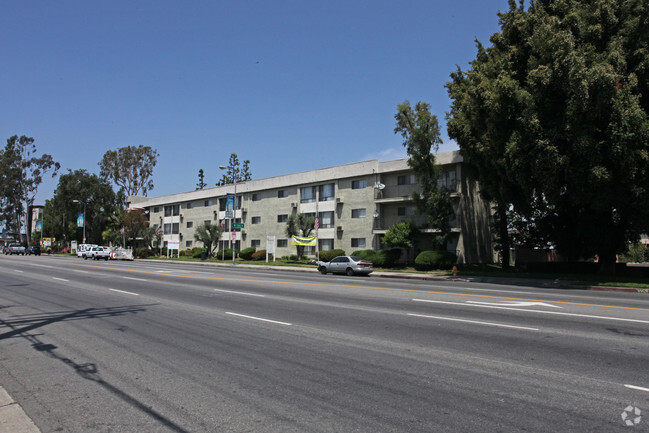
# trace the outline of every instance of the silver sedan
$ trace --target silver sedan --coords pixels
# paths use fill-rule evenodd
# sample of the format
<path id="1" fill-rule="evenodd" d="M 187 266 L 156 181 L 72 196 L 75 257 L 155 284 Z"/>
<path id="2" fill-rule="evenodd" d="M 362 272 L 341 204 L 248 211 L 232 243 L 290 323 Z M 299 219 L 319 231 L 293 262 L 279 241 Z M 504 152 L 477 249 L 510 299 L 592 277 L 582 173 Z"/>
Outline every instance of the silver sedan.
<path id="1" fill-rule="evenodd" d="M 318 269 L 322 274 L 333 273 L 341 273 L 350 276 L 357 274 L 369 275 L 373 270 L 373 264 L 370 262 L 356 256 L 338 256 L 328 262 L 319 263 Z"/>

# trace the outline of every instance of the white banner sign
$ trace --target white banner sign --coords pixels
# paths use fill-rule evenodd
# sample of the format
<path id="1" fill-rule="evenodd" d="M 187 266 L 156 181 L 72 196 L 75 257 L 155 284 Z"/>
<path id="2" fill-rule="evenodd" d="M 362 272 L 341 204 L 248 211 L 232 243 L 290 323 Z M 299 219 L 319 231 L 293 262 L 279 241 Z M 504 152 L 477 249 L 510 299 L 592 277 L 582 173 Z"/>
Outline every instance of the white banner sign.
<path id="1" fill-rule="evenodd" d="M 169 240 L 168 243 L 167 248 L 170 250 L 179 250 L 180 246 L 180 241 L 178 240 Z"/>

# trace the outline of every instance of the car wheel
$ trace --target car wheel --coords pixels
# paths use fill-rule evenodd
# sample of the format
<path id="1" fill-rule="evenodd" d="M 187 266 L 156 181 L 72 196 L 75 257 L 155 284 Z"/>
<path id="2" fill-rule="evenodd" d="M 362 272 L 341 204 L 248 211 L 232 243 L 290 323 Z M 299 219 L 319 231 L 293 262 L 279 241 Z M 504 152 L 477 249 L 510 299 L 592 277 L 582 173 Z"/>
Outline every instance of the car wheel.
<path id="1" fill-rule="evenodd" d="M 353 269 L 349 268 L 347 268 L 346 271 L 346 275 L 349 276 L 353 276 L 354 274 L 354 273 Z"/>
<path id="2" fill-rule="evenodd" d="M 103 258 L 106 260 L 104 261 L 108 261 L 109 258 L 107 257 Z"/>
<path id="3" fill-rule="evenodd" d="M 324 275 L 328 274 L 327 273 L 327 271 L 326 267 L 322 266 L 320 267 L 319 268 L 319 272 Z"/>
<path id="4" fill-rule="evenodd" d="M 87 260 L 88 257 L 85 255 L 83 255 L 83 259 L 86 260 Z"/>

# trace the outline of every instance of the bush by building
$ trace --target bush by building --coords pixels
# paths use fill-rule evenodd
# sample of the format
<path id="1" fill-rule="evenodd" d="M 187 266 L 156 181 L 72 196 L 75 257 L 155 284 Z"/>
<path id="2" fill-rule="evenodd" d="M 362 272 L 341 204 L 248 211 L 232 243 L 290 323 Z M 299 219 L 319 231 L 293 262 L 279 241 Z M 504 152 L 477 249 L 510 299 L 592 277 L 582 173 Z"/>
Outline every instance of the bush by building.
<path id="1" fill-rule="evenodd" d="M 457 261 L 457 256 L 453 253 L 446 251 L 422 251 L 415 259 L 415 268 L 420 271 L 425 271 L 437 269 L 450 269 Z"/>
<path id="2" fill-rule="evenodd" d="M 338 256 L 345 255 L 345 251 L 341 249 L 332 249 L 334 250 L 320 251 L 319 256 L 320 260 L 324 262 L 328 262 L 334 258 Z"/>
<path id="3" fill-rule="evenodd" d="M 354 251 L 351 255 L 360 257 L 368 261 L 372 262 L 374 266 L 384 268 L 395 267 L 401 255 L 401 250 L 397 248 L 377 251 L 371 249 Z"/>
<path id="4" fill-rule="evenodd" d="M 241 259 L 246 260 L 251 260 L 253 255 L 256 251 L 256 247 L 249 247 L 251 248 L 246 248 L 240 251 L 239 256 Z"/>

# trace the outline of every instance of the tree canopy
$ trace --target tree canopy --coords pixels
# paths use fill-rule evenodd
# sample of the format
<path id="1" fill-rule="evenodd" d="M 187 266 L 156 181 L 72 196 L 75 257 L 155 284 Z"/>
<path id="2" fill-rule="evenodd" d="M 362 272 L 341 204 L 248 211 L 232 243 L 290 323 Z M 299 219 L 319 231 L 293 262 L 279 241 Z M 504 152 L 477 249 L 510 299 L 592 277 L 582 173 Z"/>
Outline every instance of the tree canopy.
<path id="1" fill-rule="evenodd" d="M 71 240 L 81 240 L 81 228 L 78 228 L 76 222 L 78 214 L 83 211 L 85 202 L 86 217 L 85 218 L 87 242 L 92 243 L 101 243 L 103 233 L 119 216 L 124 207 L 124 194 L 116 194 L 108 183 L 94 174 L 90 174 L 85 170 L 69 171 L 65 174 L 61 175 L 52 199 L 46 201 L 44 211 L 46 217 L 45 232 L 58 239 Z"/>
<path id="2" fill-rule="evenodd" d="M 250 160 L 244 160 L 242 167 L 237 154 L 231 153 L 228 164 L 225 168 L 226 172 L 216 184 L 218 186 L 229 185 L 238 182 L 244 182 L 252 179 L 252 175 L 250 169 Z"/>
<path id="3" fill-rule="evenodd" d="M 640 233 L 649 231 L 649 135 L 647 108 L 649 98 L 649 3 L 641 0 L 602 0 L 598 1 L 544 0 L 531 2 L 526 10 L 523 2 L 510 1 L 510 11 L 500 14 L 501 31 L 491 36 L 492 47 L 485 48 L 478 42 L 478 52 L 468 71 L 456 70 L 447 86 L 453 103 L 448 116 L 448 133 L 458 144 L 467 162 L 477 167 L 481 187 L 498 205 L 513 209 L 524 229 L 536 231 L 572 260 L 598 255 L 605 270 L 611 271 L 617 253 L 625 251 L 628 243 L 638 239 Z"/>
<path id="4" fill-rule="evenodd" d="M 125 196 L 134 196 L 141 195 L 146 196 L 149 191 L 153 189 L 154 185 L 151 177 L 159 155 L 157 151 L 148 146 L 138 145 L 140 146 L 126 146 L 113 151 L 109 150 L 104 154 L 102 159 L 99 163 L 100 169 L 100 176 L 104 179 L 112 182 L 124 190 Z"/>
<path id="5" fill-rule="evenodd" d="M 396 123 L 394 132 L 401 134 L 404 140 L 403 144 L 409 156 L 408 164 L 413 170 L 421 191 L 413 193 L 413 198 L 419 212 L 427 217 L 431 227 L 438 229 L 440 233 L 435 241 L 438 247 L 443 248 L 446 239 L 450 233 L 450 218 L 454 215 L 449 191 L 439 186 L 438 181 L 442 169 L 437 165 L 434 153 L 438 151 L 441 142 L 439 124 L 436 116 L 430 113 L 430 104 L 418 101 L 413 110 L 408 100 L 402 103 L 398 105 L 395 117 Z"/>
<path id="6" fill-rule="evenodd" d="M 211 224 L 208 222 L 200 225 L 196 227 L 194 235 L 195 240 L 203 243 L 204 247 L 207 249 L 209 257 L 214 256 L 214 252 L 218 246 L 219 241 L 223 230 L 219 224 Z"/>
<path id="7" fill-rule="evenodd" d="M 27 244 L 31 244 L 31 228 L 27 223 L 26 213 L 32 206 L 39 187 L 43 180 L 43 176 L 50 171 L 54 178 L 60 168 L 60 164 L 54 161 L 53 156 L 44 153 L 41 157 L 36 156 L 37 148 L 32 137 L 14 135 L 8 139 L 5 147 L 0 153 L 0 180 L 2 217 L 7 227 L 17 235 L 19 235 L 22 227 L 26 228 Z"/>

